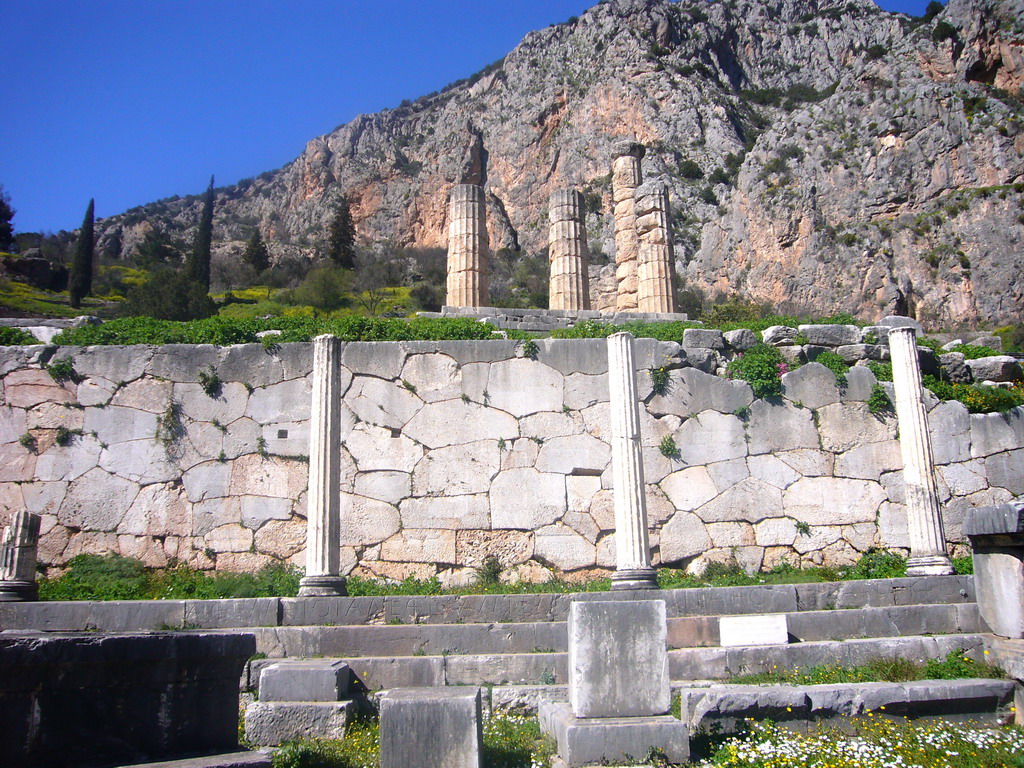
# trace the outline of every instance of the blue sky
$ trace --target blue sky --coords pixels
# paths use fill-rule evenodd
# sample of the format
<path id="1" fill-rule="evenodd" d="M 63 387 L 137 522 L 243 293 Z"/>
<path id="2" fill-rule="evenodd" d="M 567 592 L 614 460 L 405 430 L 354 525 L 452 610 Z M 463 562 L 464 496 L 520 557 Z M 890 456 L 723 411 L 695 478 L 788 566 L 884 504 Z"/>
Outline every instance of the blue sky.
<path id="1" fill-rule="evenodd" d="M 96 197 L 96 216 L 107 216 L 163 197 L 201 192 L 212 173 L 220 186 L 279 167 L 295 158 L 310 139 L 354 118 L 438 89 L 483 67 L 511 50 L 526 32 L 581 14 L 597 0 L 403 0 L 359 2 L 343 0 L 1 0 L 0 17 L 6 50 L 0 60 L 0 181 L 16 210 L 15 231 L 76 229 L 90 197 Z M 882 2 L 883 8 L 921 15 L 928 0 Z"/>

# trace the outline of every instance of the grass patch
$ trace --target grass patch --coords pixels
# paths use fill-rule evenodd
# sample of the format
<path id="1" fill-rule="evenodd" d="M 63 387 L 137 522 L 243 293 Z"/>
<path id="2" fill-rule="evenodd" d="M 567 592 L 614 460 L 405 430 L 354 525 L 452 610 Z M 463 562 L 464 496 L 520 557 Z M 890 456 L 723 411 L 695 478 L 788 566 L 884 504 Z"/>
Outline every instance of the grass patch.
<path id="1" fill-rule="evenodd" d="M 862 665 L 851 667 L 834 664 L 817 665 L 804 669 L 796 668 L 792 670 L 776 669 L 761 673 L 736 676 L 728 681 L 734 684 L 759 685 L 809 685 L 876 682 L 901 682 L 934 679 L 1005 678 L 1007 674 L 1001 669 L 985 662 L 975 662 L 961 650 L 953 650 L 943 660 L 929 659 L 923 663 L 899 657 L 874 657 Z"/>
<path id="2" fill-rule="evenodd" d="M 160 599 L 207 599 L 288 596 L 296 596 L 301 573 L 297 568 L 280 565 L 267 566 L 255 573 L 210 572 L 179 565 L 165 569 L 149 569 L 136 559 L 114 555 L 81 554 L 73 558 L 61 576 L 39 579 L 39 595 L 41 600 L 137 600 Z"/>
<path id="3" fill-rule="evenodd" d="M 727 738 L 711 740 L 711 758 L 698 764 L 703 767 L 740 768 L 802 768 L 809 766 L 828 766 L 832 768 L 866 768 L 870 766 L 933 766 L 945 768 L 992 768 L 1023 765 L 1019 758 L 1024 746 L 1024 732 L 1019 728 L 995 728 L 943 721 L 917 722 L 877 717 L 871 712 L 868 717 L 854 718 L 848 721 L 853 733 L 823 723 L 807 734 L 791 732 L 771 722 L 747 722 L 743 734 Z"/>
<path id="4" fill-rule="evenodd" d="M 136 559 L 114 555 L 81 554 L 72 559 L 61 576 L 39 579 L 40 600 L 100 600 L 211 599 L 261 597 L 292 597 L 297 595 L 301 570 L 292 566 L 270 565 L 253 574 L 218 571 L 202 571 L 180 564 L 164 569 L 149 569 Z M 802 569 L 784 562 L 770 571 L 748 574 L 736 563 L 711 563 L 701 577 L 673 568 L 658 568 L 657 573 L 659 588 L 670 589 L 790 584 L 901 577 L 905 575 L 907 561 L 898 555 L 881 550 L 870 550 L 857 563 L 845 568 L 813 567 Z M 611 578 L 600 578 L 585 582 L 570 582 L 559 578 L 539 583 L 506 583 L 500 581 L 501 567 L 497 561 L 488 559 L 480 570 L 479 578 L 472 584 L 459 587 L 446 587 L 435 577 L 421 579 L 410 577 L 401 581 L 389 581 L 351 576 L 347 578 L 348 594 L 354 596 L 505 594 L 561 594 L 609 591 Z"/>

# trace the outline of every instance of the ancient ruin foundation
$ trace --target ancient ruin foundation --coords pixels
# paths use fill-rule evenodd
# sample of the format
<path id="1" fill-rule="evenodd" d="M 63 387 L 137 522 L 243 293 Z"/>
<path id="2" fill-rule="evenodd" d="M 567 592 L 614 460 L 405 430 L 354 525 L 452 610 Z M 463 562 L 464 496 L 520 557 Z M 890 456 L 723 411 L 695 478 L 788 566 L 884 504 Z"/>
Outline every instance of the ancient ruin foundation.
<path id="1" fill-rule="evenodd" d="M 488 302 L 488 238 L 486 226 L 486 206 L 483 188 L 477 185 L 463 184 L 454 187 L 450 193 L 447 281 L 447 304 L 453 306 L 486 306 Z"/>
<path id="2" fill-rule="evenodd" d="M 585 222 L 585 207 L 583 195 L 575 190 L 559 190 L 551 194 L 549 212 L 549 259 L 550 265 L 549 288 L 549 308 L 556 310 L 590 310 L 588 275 L 588 251 Z"/>
<path id="3" fill-rule="evenodd" d="M 645 153 L 644 146 L 632 142 L 625 142 L 616 146 L 613 152 L 612 189 L 615 224 L 617 301 L 616 310 L 637 310 L 638 274 L 638 257 L 639 245 L 635 215 L 635 192 L 641 181 L 641 160 Z"/>
<path id="4" fill-rule="evenodd" d="M 638 276 L 637 305 L 639 312 L 675 313 L 675 306 L 672 282 L 673 260 L 669 224 L 669 206 L 668 191 L 664 184 L 649 182 L 637 187 L 635 201 L 636 229 L 639 245 L 639 253 L 637 263 Z"/>

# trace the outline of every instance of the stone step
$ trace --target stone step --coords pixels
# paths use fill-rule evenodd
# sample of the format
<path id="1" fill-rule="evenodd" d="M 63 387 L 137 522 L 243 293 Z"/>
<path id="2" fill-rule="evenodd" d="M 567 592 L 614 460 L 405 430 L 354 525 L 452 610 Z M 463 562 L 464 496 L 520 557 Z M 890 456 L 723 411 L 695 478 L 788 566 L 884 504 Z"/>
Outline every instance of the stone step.
<path id="1" fill-rule="evenodd" d="M 991 724 L 1012 722 L 1015 685 L 1011 679 L 958 679 L 798 686 L 782 685 L 774 686 L 717 685 L 681 689 L 681 710 L 686 713 L 690 728 L 718 728 L 731 733 L 744 718 L 765 719 L 786 723 L 788 727 L 809 726 L 815 721 L 872 714 L 915 718 L 928 717 L 963 720 L 981 720 Z"/>
<path id="2" fill-rule="evenodd" d="M 918 635 L 794 643 L 776 646 L 714 647 L 683 648 L 668 651 L 670 678 L 674 681 L 725 680 L 737 675 L 781 669 L 805 668 L 821 664 L 860 665 L 875 657 L 900 657 L 918 660 L 943 658 L 951 651 L 962 650 L 978 660 L 991 637 L 971 632 L 931 636 Z M 498 653 L 447 655 L 352 657 L 338 656 L 349 665 L 353 675 L 353 690 L 357 692 L 402 687 L 435 687 L 449 685 L 564 685 L 567 681 L 567 652 L 538 652 L 534 653 Z M 276 659 L 262 659 L 249 662 L 243 675 L 242 686 L 247 689 L 255 689 L 261 669 Z"/>
<path id="3" fill-rule="evenodd" d="M 401 624 L 254 628 L 258 650 L 270 657 L 451 655 L 493 653 L 532 653 L 542 651 L 565 651 L 567 647 L 566 623 L 562 621 L 483 624 Z M 987 632 L 975 603 L 948 603 L 841 610 L 793 612 L 786 614 L 790 636 L 801 642 L 910 635 Z M 719 646 L 719 616 L 683 616 L 668 619 L 668 643 L 670 648 Z"/>
<path id="4" fill-rule="evenodd" d="M 0 603 L 0 630 L 91 631 L 127 632 L 183 627 L 202 629 L 325 625 L 446 624 L 549 622 L 565 621 L 572 600 L 665 599 L 668 617 L 784 613 L 852 608 L 974 603 L 974 584 L 972 576 L 934 576 L 927 577 L 781 585 L 560 594 L 395 596 L 318 598 L 261 598 L 214 600 L 94 601 L 15 603 Z"/>
<path id="5" fill-rule="evenodd" d="M 1012 679 L 960 679 L 900 682 L 854 683 L 800 686 L 778 685 L 755 686 L 714 683 L 673 683 L 672 696 L 682 695 L 681 705 L 691 728 L 710 727 L 714 723 L 730 731 L 737 721 L 746 717 L 784 722 L 790 727 L 830 718 L 864 715 L 870 712 L 911 717 L 934 715 L 957 719 L 982 719 L 988 722 L 1011 720 L 1015 686 Z M 491 687 L 489 705 L 492 710 L 510 710 L 529 715 L 535 714 L 541 704 L 568 700 L 568 687 L 561 685 L 507 685 Z"/>

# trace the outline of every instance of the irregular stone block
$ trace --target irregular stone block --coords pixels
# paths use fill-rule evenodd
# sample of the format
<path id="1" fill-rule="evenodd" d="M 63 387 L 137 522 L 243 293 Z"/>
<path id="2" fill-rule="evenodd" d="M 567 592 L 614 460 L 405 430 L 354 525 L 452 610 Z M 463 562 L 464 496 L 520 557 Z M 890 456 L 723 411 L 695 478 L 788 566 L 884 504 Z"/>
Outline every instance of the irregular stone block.
<path id="1" fill-rule="evenodd" d="M 716 350 L 724 349 L 725 345 L 724 338 L 722 332 L 718 330 L 693 328 L 684 329 L 682 347 L 689 349 L 693 348 L 714 349 Z"/>
<path id="2" fill-rule="evenodd" d="M 335 702 L 270 702 L 258 701 L 250 704 L 245 711 L 245 734 L 248 741 L 261 746 L 277 746 L 287 741 L 302 738 L 342 739 L 355 710 L 355 705 L 353 701 Z"/>
<path id="3" fill-rule="evenodd" d="M 970 368 L 974 381 L 979 382 L 987 381 L 1000 382 L 1009 382 L 1024 378 L 1021 367 L 1014 357 L 1007 355 L 1001 355 L 968 360 L 964 363 Z"/>
<path id="4" fill-rule="evenodd" d="M 465 403 L 460 400 L 450 400 L 437 403 L 426 404 L 405 426 L 403 430 L 406 435 L 431 449 L 481 440 L 513 439 L 519 436 L 518 422 L 511 414 L 495 408 L 490 408 L 474 403 Z M 561 394 L 560 390 L 557 408 L 536 408 L 523 404 L 529 413 L 541 410 L 561 410 Z"/>
<path id="5" fill-rule="evenodd" d="M 950 352 L 939 356 L 939 361 L 945 374 L 945 378 L 954 383 L 971 383 L 973 380 L 973 375 L 971 369 L 967 364 L 963 353 Z"/>
<path id="6" fill-rule="evenodd" d="M 798 325 L 798 332 L 806 336 L 808 344 L 829 347 L 838 347 L 844 345 L 850 345 L 859 344 L 861 340 L 861 331 L 858 326 L 833 324 Z"/>
<path id="7" fill-rule="evenodd" d="M 481 693 L 479 688 L 443 688 L 439 689 L 398 689 L 389 691 L 380 698 L 380 768 L 482 768 L 482 730 Z"/>
<path id="8" fill-rule="evenodd" d="M 1016 496 L 1024 496 L 1024 450 L 1018 449 L 990 456 L 985 461 L 985 468 L 988 484 L 994 487 L 1004 488 Z"/>
<path id="9" fill-rule="evenodd" d="M 350 673 L 348 664 L 338 659 L 310 659 L 308 660 L 290 660 L 269 665 L 262 669 L 259 679 L 259 698 L 261 702 L 276 701 L 303 702 L 339 702 L 348 695 Z"/>
<path id="10" fill-rule="evenodd" d="M 771 326 L 764 329 L 761 334 L 763 343 L 773 346 L 792 345 L 798 332 L 796 328 L 785 326 Z"/>
<path id="11" fill-rule="evenodd" d="M 720 646 L 725 647 L 761 645 L 781 645 L 790 642 L 786 614 L 764 614 L 755 616 L 721 616 L 719 621 Z"/>
<path id="12" fill-rule="evenodd" d="M 804 477 L 784 492 L 783 507 L 786 514 L 811 525 L 839 525 L 873 521 L 880 504 L 886 499 L 885 492 L 878 483 L 865 480 L 821 477 Z"/>
<path id="13" fill-rule="evenodd" d="M 818 363 L 809 363 L 793 371 L 784 374 L 781 378 L 783 396 L 791 401 L 801 403 L 805 408 L 816 409 L 829 404 L 838 402 L 840 398 L 840 393 L 836 384 L 835 375 L 831 370 Z"/>
<path id="14" fill-rule="evenodd" d="M 698 416 L 687 420 L 675 434 L 675 441 L 680 453 L 680 458 L 685 464 L 702 465 L 747 456 L 746 432 L 742 420 L 731 414 L 723 414 L 712 411 L 705 411 Z"/>
<path id="15" fill-rule="evenodd" d="M 667 651 L 666 603 L 660 599 L 635 601 L 573 602 L 570 607 L 568 627 L 569 639 L 569 683 L 572 712 L 579 717 L 634 717 L 665 714 L 670 705 Z"/>
<path id="16" fill-rule="evenodd" d="M 728 331 L 723 334 L 726 344 L 732 348 L 741 351 L 748 349 L 756 345 L 758 342 L 756 335 L 750 329 L 739 329 L 732 331 Z"/>

